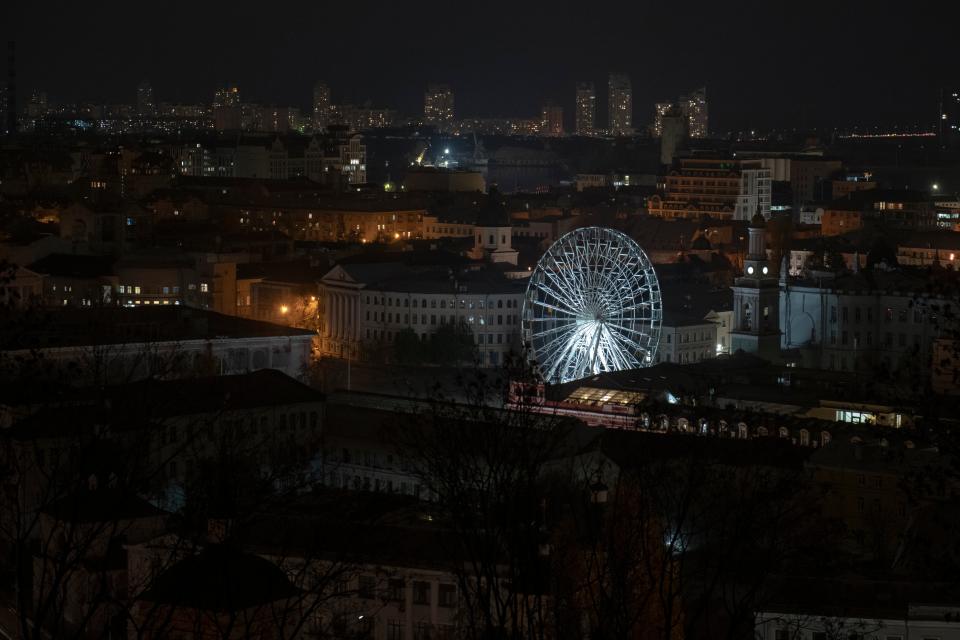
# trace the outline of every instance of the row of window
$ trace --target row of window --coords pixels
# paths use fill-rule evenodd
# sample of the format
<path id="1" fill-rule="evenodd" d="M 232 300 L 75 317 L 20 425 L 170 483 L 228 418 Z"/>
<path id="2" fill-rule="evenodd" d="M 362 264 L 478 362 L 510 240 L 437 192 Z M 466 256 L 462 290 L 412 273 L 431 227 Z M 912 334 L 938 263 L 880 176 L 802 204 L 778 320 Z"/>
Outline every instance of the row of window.
<path id="1" fill-rule="evenodd" d="M 364 575 L 358 578 L 358 597 L 365 599 L 373 599 L 381 597 L 389 601 L 400 602 L 405 600 L 406 581 L 401 578 L 391 578 L 386 583 L 386 588 L 379 594 L 378 581 L 375 576 Z M 433 584 L 427 581 L 415 580 L 412 584 L 413 603 L 419 605 L 430 605 L 433 588 Z M 456 585 L 447 583 L 439 583 L 437 591 L 439 607 L 452 608 L 457 605 L 457 590 Z"/>
<path id="2" fill-rule="evenodd" d="M 142 291 L 142 287 L 138 285 L 118 285 L 118 293 L 123 294 L 131 294 L 140 295 L 141 293 L 150 294 L 151 290 Z M 180 286 L 165 286 L 157 288 L 156 293 L 166 295 L 178 295 L 180 292 Z M 209 283 L 200 283 L 199 288 L 200 292 L 209 292 Z M 198 286 L 192 283 L 188 285 L 188 290 L 195 291 Z"/>
<path id="3" fill-rule="evenodd" d="M 684 351 L 677 354 L 676 362 L 682 364 L 699 362 L 708 358 L 716 357 L 716 350 L 702 350 L 700 351 Z M 662 354 L 663 362 L 669 363 L 673 361 L 671 353 Z M 657 354 L 657 361 L 661 362 L 661 354 Z"/>
<path id="4" fill-rule="evenodd" d="M 499 333 L 495 334 L 491 333 L 483 334 L 478 333 L 475 340 L 477 345 L 493 345 L 495 340 L 497 344 L 505 344 L 504 333 Z M 366 339 L 382 340 L 393 341 L 400 332 L 373 329 L 375 330 L 366 329 Z M 427 341 L 429 334 L 425 333 L 418 334 L 421 343 Z M 509 337 L 505 340 L 509 344 Z"/>
<path id="5" fill-rule="evenodd" d="M 839 337 L 839 343 L 843 346 L 853 346 L 855 349 L 864 346 L 869 347 L 873 345 L 873 332 L 869 331 L 865 332 L 865 342 L 861 340 L 861 332 L 856 331 L 851 334 L 847 331 L 841 331 Z M 896 346 L 893 332 L 888 332 L 884 334 L 884 340 L 881 346 L 888 348 L 892 348 L 895 346 L 902 348 L 907 348 L 909 340 L 907 334 L 902 332 L 896 335 Z M 838 335 L 836 331 L 831 330 L 829 340 L 831 345 L 838 345 Z M 921 336 L 918 334 L 913 334 L 912 346 L 919 349 L 921 345 Z"/>
<path id="6" fill-rule="evenodd" d="M 393 306 L 400 307 L 402 302 L 402 307 L 409 307 L 418 308 L 418 301 L 422 309 L 428 308 L 427 299 L 396 298 L 372 296 L 372 304 L 376 305 Z M 514 299 L 496 299 L 496 308 L 518 308 L 518 300 Z M 457 308 L 457 304 L 456 300 L 449 300 L 449 306 L 447 300 L 441 299 L 439 302 L 439 308 L 444 309 L 448 308 L 453 309 Z M 459 302 L 459 309 L 473 309 L 475 302 L 462 299 Z M 476 304 L 476 308 L 481 309 L 485 309 L 485 300 L 479 300 Z M 429 308 L 438 308 L 438 301 L 431 298 Z M 365 299 L 366 304 L 371 304 L 371 296 L 367 295 Z M 494 308 L 494 301 L 491 300 L 488 308 Z"/>
<path id="7" fill-rule="evenodd" d="M 372 320 L 376 322 L 406 324 L 427 324 L 427 314 L 403 314 L 401 323 L 401 313 L 392 314 L 393 312 L 373 311 Z M 512 325 L 519 324 L 519 316 L 514 314 L 502 315 L 497 315 L 495 323 L 493 313 L 486 316 L 468 316 L 460 318 L 468 324 L 493 325 Z M 449 324 L 455 324 L 456 316 L 452 314 L 448 316 L 439 315 L 439 324 L 446 324 L 449 317 Z M 436 314 L 431 314 L 429 324 L 436 325 L 438 317 Z M 367 321 L 371 320 L 371 312 L 367 311 L 365 317 Z"/>
<path id="8" fill-rule="evenodd" d="M 713 341 L 713 336 L 708 331 L 703 330 L 698 333 L 697 331 L 679 333 L 677 334 L 679 338 L 677 343 L 688 343 L 692 341 Z M 671 344 L 673 335 L 674 334 L 666 333 L 666 344 Z"/>
<path id="9" fill-rule="evenodd" d="M 906 323 L 912 316 L 912 322 L 920 325 L 923 321 L 923 311 L 918 308 L 914 308 L 911 313 L 906 309 L 902 309 L 896 310 L 889 307 L 883 311 L 883 317 L 884 323 L 891 323 L 895 321 L 902 323 Z M 867 323 L 873 322 L 873 308 L 867 307 L 864 312 L 860 307 L 854 307 L 852 316 L 855 323 L 862 323 L 864 316 Z M 839 319 L 845 323 L 849 322 L 850 315 L 848 306 L 845 306 L 840 309 Z M 830 310 L 830 322 L 835 324 L 838 320 L 838 310 L 835 305 L 831 305 Z M 929 314 L 928 320 L 931 324 L 936 322 L 937 318 L 937 314 Z"/>

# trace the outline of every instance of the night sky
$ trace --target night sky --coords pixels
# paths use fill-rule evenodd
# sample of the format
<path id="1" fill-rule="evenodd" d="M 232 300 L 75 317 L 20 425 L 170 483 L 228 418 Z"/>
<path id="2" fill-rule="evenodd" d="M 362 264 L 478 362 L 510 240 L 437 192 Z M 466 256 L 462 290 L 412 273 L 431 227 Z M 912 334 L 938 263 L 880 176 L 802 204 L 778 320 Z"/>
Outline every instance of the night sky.
<path id="1" fill-rule="evenodd" d="M 422 109 L 422 91 L 429 80 L 448 82 L 455 88 L 458 116 L 533 116 L 545 99 L 555 99 L 571 111 L 575 81 L 592 80 L 603 95 L 609 70 L 626 70 L 633 78 L 636 125 L 648 123 L 655 102 L 707 84 L 713 131 L 755 127 L 793 127 L 931 123 L 935 119 L 938 86 L 960 83 L 960 49 L 948 18 L 950 2 L 820 2 L 722 2 L 710 0 L 554 3 L 486 0 L 474 2 L 278 2 L 160 1 L 30 2 L 8 0 L 2 20 L 2 38 L 18 40 L 21 101 L 35 88 L 47 91 L 52 101 L 133 102 L 137 82 L 150 79 L 158 101 L 209 101 L 218 82 L 237 81 L 244 100 L 308 106 L 312 82 L 322 78 L 332 87 L 334 102 L 366 102 L 416 114 Z"/>

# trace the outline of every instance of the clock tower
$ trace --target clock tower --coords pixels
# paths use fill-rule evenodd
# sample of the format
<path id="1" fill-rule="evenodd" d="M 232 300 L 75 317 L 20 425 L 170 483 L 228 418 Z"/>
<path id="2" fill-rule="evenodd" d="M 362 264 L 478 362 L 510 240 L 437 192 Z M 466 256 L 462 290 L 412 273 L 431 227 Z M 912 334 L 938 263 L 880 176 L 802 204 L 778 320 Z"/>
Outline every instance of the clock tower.
<path id="1" fill-rule="evenodd" d="M 734 352 L 739 349 L 772 360 L 778 358 L 780 349 L 779 312 L 779 283 L 771 272 L 766 249 L 766 222 L 759 209 L 748 226 L 749 235 L 748 250 L 744 263 L 744 275 L 735 279 L 733 290 L 733 325 L 731 333 L 731 347 Z"/>

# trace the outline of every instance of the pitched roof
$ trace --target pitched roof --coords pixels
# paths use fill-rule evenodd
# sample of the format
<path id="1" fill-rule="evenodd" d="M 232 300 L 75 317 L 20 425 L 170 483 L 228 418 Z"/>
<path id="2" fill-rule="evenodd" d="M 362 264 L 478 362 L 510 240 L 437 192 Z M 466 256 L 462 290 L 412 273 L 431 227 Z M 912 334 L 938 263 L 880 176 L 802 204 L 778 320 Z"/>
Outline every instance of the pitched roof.
<path id="1" fill-rule="evenodd" d="M 232 612 L 272 603 L 294 597 L 301 592 L 290 583 L 283 571 L 271 562 L 253 554 L 243 552 L 228 544 L 215 544 L 179 562 L 157 578 L 152 587 L 142 598 L 148 601 L 195 609 L 202 611 Z"/>

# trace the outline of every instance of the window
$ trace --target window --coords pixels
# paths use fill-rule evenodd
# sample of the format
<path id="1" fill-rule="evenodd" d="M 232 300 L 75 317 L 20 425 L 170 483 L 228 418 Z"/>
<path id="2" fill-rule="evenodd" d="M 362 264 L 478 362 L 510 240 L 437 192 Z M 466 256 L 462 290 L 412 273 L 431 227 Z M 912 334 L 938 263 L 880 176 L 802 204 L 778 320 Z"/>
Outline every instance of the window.
<path id="1" fill-rule="evenodd" d="M 371 576 L 360 576 L 359 581 L 358 594 L 360 598 L 367 599 L 371 599 L 375 598 L 376 582 L 375 578 Z"/>
<path id="2" fill-rule="evenodd" d="M 404 592 L 405 584 L 403 579 L 390 579 L 388 583 L 388 599 L 392 601 L 404 601 Z"/>
<path id="3" fill-rule="evenodd" d="M 456 606 L 456 586 L 452 584 L 439 584 L 438 601 L 438 606 L 450 608 Z"/>
<path id="4" fill-rule="evenodd" d="M 424 581 L 415 581 L 413 584 L 413 598 L 414 604 L 429 605 L 430 603 L 431 589 L 431 583 Z"/>
<path id="5" fill-rule="evenodd" d="M 209 292 L 209 287 L 208 283 L 201 283 L 200 286 L 200 291 L 203 292 Z"/>
<path id="6" fill-rule="evenodd" d="M 387 640 L 404 640 L 404 621 L 400 620 L 389 620 L 387 626 Z"/>

